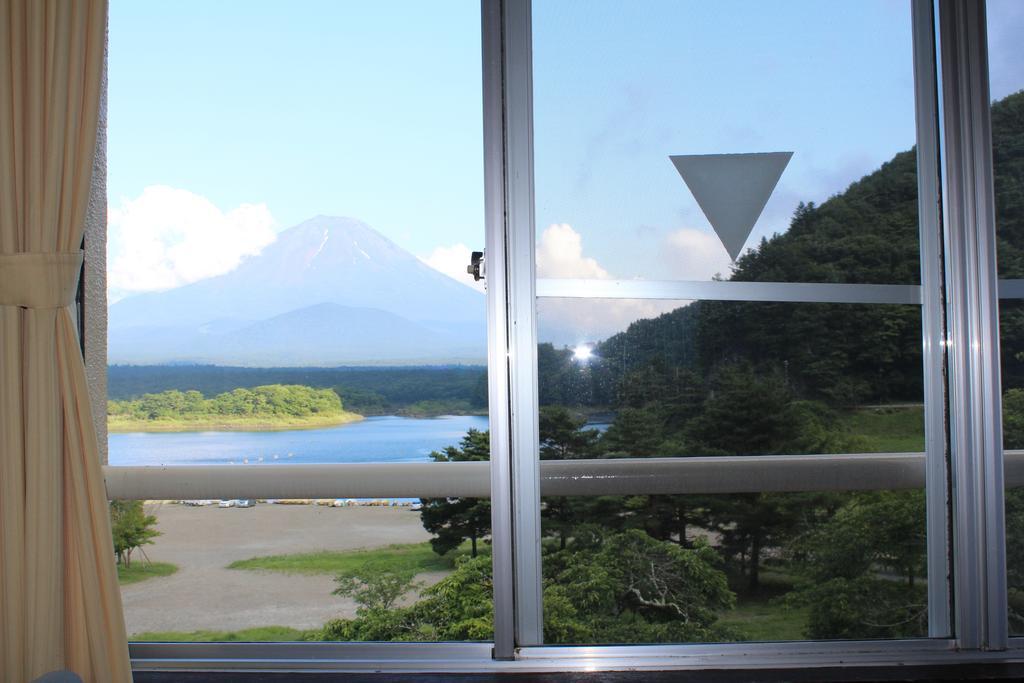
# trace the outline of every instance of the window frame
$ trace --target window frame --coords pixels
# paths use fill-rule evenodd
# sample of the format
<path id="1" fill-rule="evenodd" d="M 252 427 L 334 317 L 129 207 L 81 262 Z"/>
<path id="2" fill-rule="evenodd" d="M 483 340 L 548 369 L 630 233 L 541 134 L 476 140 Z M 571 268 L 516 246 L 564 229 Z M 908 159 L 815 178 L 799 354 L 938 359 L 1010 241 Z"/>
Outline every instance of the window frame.
<path id="1" fill-rule="evenodd" d="M 910 663 L 939 664 L 1024 661 L 1024 638 L 1008 638 L 1001 435 L 998 319 L 990 314 L 1000 298 L 1024 294 L 1024 280 L 996 281 L 987 69 L 984 1 L 912 0 L 922 285 L 824 285 L 785 283 L 712 283 L 536 280 L 534 255 L 531 0 L 481 0 L 488 322 L 488 364 L 492 454 L 489 473 L 493 528 L 495 635 L 494 643 L 131 643 L 134 670 L 220 669 L 474 672 L 479 671 L 571 671 L 750 667 L 867 666 Z M 718 298 L 723 300 L 906 303 L 922 305 L 926 440 L 923 466 L 927 503 L 929 638 L 911 640 L 584 646 L 543 646 L 540 558 L 540 494 L 544 479 L 537 455 L 538 429 L 535 302 L 538 296 L 609 297 L 633 298 Z M 105 275 L 106 189 L 106 75 L 85 244 L 83 344 L 102 456 L 106 465 L 106 298 Z M 120 478 L 139 468 L 104 467 L 109 489 L 117 489 Z M 1009 461 L 1024 474 L 1024 452 Z"/>

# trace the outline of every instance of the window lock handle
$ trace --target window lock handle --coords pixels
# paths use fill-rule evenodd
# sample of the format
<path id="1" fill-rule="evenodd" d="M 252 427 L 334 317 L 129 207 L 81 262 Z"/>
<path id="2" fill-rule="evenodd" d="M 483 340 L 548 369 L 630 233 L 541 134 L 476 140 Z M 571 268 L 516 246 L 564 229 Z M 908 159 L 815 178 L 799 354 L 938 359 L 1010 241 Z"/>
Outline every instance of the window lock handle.
<path id="1" fill-rule="evenodd" d="M 472 275 L 475 281 L 479 281 L 485 278 L 486 274 L 484 251 L 475 251 L 471 253 L 471 262 L 466 269 L 468 274 Z"/>

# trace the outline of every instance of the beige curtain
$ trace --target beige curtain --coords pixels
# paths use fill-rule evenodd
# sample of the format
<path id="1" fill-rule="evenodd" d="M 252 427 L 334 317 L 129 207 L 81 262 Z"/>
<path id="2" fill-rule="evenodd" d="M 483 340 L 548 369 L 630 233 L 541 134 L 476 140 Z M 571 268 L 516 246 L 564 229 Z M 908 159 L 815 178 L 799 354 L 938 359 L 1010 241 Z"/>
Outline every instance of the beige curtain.
<path id="1" fill-rule="evenodd" d="M 131 676 L 104 489 L 81 354 L 72 312 L 94 156 L 103 66 L 107 10 L 105 0 L 0 0 L 0 681 L 26 681 L 51 670 L 70 669 L 89 681 L 129 681 Z"/>

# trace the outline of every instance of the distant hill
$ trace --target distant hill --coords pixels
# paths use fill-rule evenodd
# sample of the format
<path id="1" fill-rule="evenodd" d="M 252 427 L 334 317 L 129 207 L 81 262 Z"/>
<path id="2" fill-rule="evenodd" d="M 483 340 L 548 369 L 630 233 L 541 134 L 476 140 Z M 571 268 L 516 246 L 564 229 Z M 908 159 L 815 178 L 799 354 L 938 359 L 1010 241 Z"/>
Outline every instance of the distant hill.
<path id="1" fill-rule="evenodd" d="M 484 296 L 440 273 L 361 222 L 348 218 L 319 216 L 282 232 L 276 241 L 229 273 L 166 291 L 131 296 L 109 307 L 109 362 L 113 364 L 150 364 L 191 362 L 238 365 L 312 365 L 480 362 L 486 357 Z"/>
<path id="2" fill-rule="evenodd" d="M 487 408 L 486 368 L 479 366 L 446 366 L 442 365 L 389 367 L 371 366 L 339 367 L 284 367 L 270 368 L 191 365 L 125 366 L 112 365 L 108 369 L 108 397 L 112 400 L 135 399 L 143 395 L 173 390 L 183 391 L 196 390 L 208 398 L 239 388 L 250 388 L 270 384 L 297 384 L 312 387 L 332 389 L 341 396 L 345 408 L 363 415 L 382 415 L 407 414 L 419 404 L 427 403 L 445 407 L 439 414 L 478 412 Z"/>

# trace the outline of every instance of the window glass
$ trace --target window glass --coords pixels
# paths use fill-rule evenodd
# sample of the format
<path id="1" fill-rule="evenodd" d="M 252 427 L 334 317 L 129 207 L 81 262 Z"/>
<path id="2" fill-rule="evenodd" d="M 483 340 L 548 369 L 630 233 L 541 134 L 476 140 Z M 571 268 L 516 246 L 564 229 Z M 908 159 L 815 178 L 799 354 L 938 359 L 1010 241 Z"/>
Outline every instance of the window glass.
<path id="1" fill-rule="evenodd" d="M 674 280 L 708 280 L 715 277 L 764 281 L 904 284 L 919 283 L 912 44 L 909 3 L 885 0 L 828 2 L 805 0 L 776 3 L 668 1 L 634 3 L 599 0 L 592 2 L 535 2 L 533 7 L 536 203 L 539 277 Z"/>
<path id="2" fill-rule="evenodd" d="M 399 0 L 363 5 L 332 2 L 115 2 L 110 10 L 108 236 L 110 465 L 152 465 L 157 473 L 188 465 L 269 471 L 284 484 L 294 469 L 314 464 L 488 459 L 484 286 L 466 274 L 471 251 L 484 243 L 480 3 L 466 0 L 435 5 Z M 328 498 L 196 500 L 185 484 L 177 500 L 111 503 L 128 634 L 135 640 L 490 640 L 489 502 L 337 494 Z M 477 599 L 462 606 L 450 600 L 460 591 Z"/>
<path id="3" fill-rule="evenodd" d="M 578 466 L 597 479 L 606 459 L 632 459 L 638 474 L 662 458 L 698 458 L 710 489 L 672 496 L 631 490 L 599 496 L 546 497 L 542 503 L 545 642 L 553 643 L 902 638 L 927 636 L 924 492 L 919 481 L 880 480 L 865 488 L 834 473 L 837 462 L 876 462 L 872 453 L 890 453 L 901 464 L 921 457 L 924 445 L 920 306 L 898 305 L 559 298 L 558 283 L 547 283 L 539 302 L 540 461 L 585 460 Z M 533 3 L 537 272 L 540 279 L 669 280 L 842 284 L 912 285 L 920 283 L 911 6 L 898 2 L 651 2 L 641 6 L 610 1 Z M 750 456 L 748 467 L 794 466 L 786 491 L 745 487 L 724 466 Z"/>
<path id="4" fill-rule="evenodd" d="M 584 315 L 575 300 L 543 299 L 539 303 L 540 461 L 576 459 L 580 475 L 607 480 L 606 459 L 631 459 L 631 480 L 659 475 L 645 470 L 664 458 L 708 461 L 679 484 L 700 481 L 710 488 L 685 495 L 650 495 L 623 478 L 624 491 L 598 496 L 547 496 L 541 504 L 546 640 L 552 643 L 901 638 L 927 636 L 924 492 L 919 482 L 902 482 L 899 470 L 925 450 L 919 306 L 716 302 L 678 302 L 671 312 L 635 322 L 619 333 L 592 343 L 585 336 L 559 337 L 567 322 Z M 892 454 L 870 471 L 892 472 L 866 490 L 834 467 L 874 453 Z M 759 456 L 746 463 L 746 470 L 732 467 L 735 456 Z M 645 303 L 622 299 L 608 306 Z"/>
<path id="5" fill-rule="evenodd" d="M 989 49 L 990 85 L 992 100 L 992 130 L 998 269 L 1002 280 L 1024 278 L 1024 51 L 1018 38 L 1024 27 L 1024 5 L 1006 0 L 990 0 L 987 4 Z M 1013 291 L 1014 283 L 1002 282 L 1002 286 L 1010 297 L 1000 301 L 1000 327 L 1002 364 L 1003 422 L 1007 481 L 1006 500 L 1007 563 L 1009 594 L 1009 623 L 1011 634 L 1024 635 L 1024 489 L 1024 479 L 1019 468 L 1021 451 L 1024 447 L 1024 361 L 1024 309 L 1021 305 L 1020 290 Z"/>

